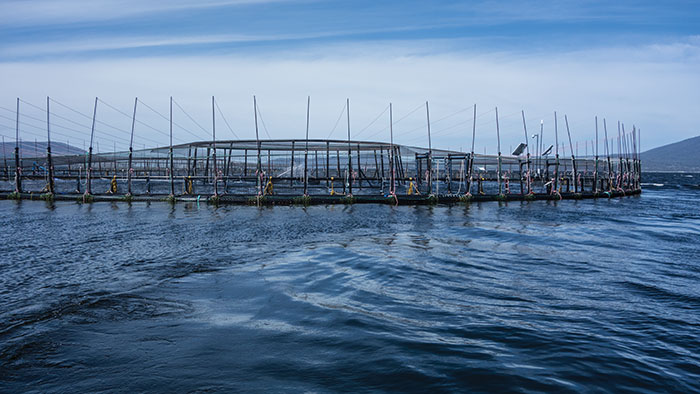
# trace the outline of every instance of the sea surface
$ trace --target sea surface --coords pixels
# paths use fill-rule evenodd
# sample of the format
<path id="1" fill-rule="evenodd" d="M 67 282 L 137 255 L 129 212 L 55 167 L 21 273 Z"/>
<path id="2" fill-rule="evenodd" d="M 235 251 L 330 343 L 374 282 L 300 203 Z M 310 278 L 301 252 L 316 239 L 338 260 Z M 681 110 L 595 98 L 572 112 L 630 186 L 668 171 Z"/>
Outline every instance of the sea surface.
<path id="1" fill-rule="evenodd" d="M 371 392 L 375 391 L 656 392 L 700 392 L 700 174 L 645 174 L 642 196 L 581 201 L 497 203 L 445 206 L 395 207 L 382 205 L 262 207 L 153 203 L 96 203 L 0 201 L 0 392 Z"/>

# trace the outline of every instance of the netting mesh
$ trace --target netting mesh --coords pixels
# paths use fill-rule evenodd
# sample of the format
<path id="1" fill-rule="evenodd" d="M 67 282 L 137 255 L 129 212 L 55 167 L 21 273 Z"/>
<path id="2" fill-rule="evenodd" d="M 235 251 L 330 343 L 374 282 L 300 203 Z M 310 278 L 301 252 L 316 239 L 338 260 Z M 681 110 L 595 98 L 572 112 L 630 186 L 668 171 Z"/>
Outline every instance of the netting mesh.
<path id="1" fill-rule="evenodd" d="M 202 141 L 172 146 L 172 161 L 169 146 L 129 151 L 93 154 L 52 155 L 55 193 L 80 193 L 90 185 L 93 193 L 176 194 L 200 194 L 221 193 L 253 195 L 263 193 L 265 185 L 271 184 L 275 194 L 301 195 L 305 190 L 308 194 L 385 194 L 390 192 L 436 194 L 482 193 L 487 194 L 516 193 L 551 193 L 559 189 L 566 191 L 602 190 L 627 186 L 633 187 L 638 183 L 639 162 L 622 157 L 600 158 L 543 157 L 482 155 L 469 153 L 365 141 L 315 140 L 248 140 Z M 42 192 L 49 183 L 47 154 L 20 158 L 20 172 L 23 191 Z M 2 190 L 14 190 L 16 182 L 14 160 L 8 160 L 4 169 L 5 181 Z"/>

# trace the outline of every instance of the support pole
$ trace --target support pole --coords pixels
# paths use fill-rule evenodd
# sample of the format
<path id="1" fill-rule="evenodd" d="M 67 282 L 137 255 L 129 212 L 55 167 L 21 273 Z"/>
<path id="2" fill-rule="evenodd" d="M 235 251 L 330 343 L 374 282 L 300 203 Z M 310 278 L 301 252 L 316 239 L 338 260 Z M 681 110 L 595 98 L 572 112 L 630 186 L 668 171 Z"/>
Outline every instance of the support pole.
<path id="1" fill-rule="evenodd" d="M 540 126 L 540 132 L 537 138 L 537 142 L 536 151 L 537 149 L 535 164 L 535 174 L 541 178 L 542 173 L 540 171 L 542 164 L 542 138 L 544 123 L 541 119 Z"/>
<path id="2" fill-rule="evenodd" d="M 228 180 L 229 177 L 231 172 L 231 163 L 233 152 L 234 152 L 233 147 L 233 142 L 231 142 L 229 147 L 229 151 L 228 158 L 226 165 L 226 169 L 225 174 Z"/>
<path id="3" fill-rule="evenodd" d="M 6 180 L 10 181 L 9 180 L 9 168 L 7 162 L 7 156 L 5 150 L 5 143 L 4 136 L 2 136 L 3 155 L 4 173 Z"/>
<path id="4" fill-rule="evenodd" d="M 172 144 L 173 136 L 173 113 L 172 109 L 173 99 L 171 95 L 170 99 L 170 103 L 169 110 L 170 108 L 169 129 L 169 174 L 170 192 L 170 196 L 174 197 L 175 193 L 174 192 L 174 178 L 173 173 L 174 165 L 173 160 L 174 162 L 173 151 L 173 142 Z"/>
<path id="5" fill-rule="evenodd" d="M 48 194 L 55 194 L 54 171 L 51 152 L 50 124 L 50 112 L 49 103 L 50 99 L 47 95 L 47 155 L 48 177 Z"/>
<path id="6" fill-rule="evenodd" d="M 599 117 L 595 116 L 595 150 L 594 154 L 595 156 L 594 183 L 594 187 L 593 191 L 594 193 L 598 193 L 598 166 L 599 162 L 598 147 L 598 118 Z"/>
<path id="7" fill-rule="evenodd" d="M 527 189 L 527 193 L 530 194 L 532 193 L 531 182 L 531 172 L 530 161 L 529 142 L 525 118 L 524 114 L 524 110 L 521 111 L 522 117 L 525 136 L 526 152 L 526 171 L 527 175 L 526 177 Z"/>
<path id="8" fill-rule="evenodd" d="M 638 176 L 638 186 L 641 190 L 642 174 L 641 153 L 641 129 L 637 128 L 637 148 L 639 157 L 638 162 L 639 171 Z"/>
<path id="9" fill-rule="evenodd" d="M 329 187 L 330 173 L 330 142 L 326 140 L 326 187 Z"/>
<path id="10" fill-rule="evenodd" d="M 19 149 L 19 112 L 20 100 L 21 99 L 17 98 L 16 126 L 16 144 L 14 153 L 15 159 L 15 191 L 17 194 L 22 193 L 22 188 L 21 169 Z"/>
<path id="11" fill-rule="evenodd" d="M 348 144 L 348 195 L 352 197 L 352 178 L 353 174 L 352 165 L 352 154 L 351 143 L 350 126 L 349 103 L 349 99 L 350 98 L 346 99 L 347 119 Z"/>
<path id="12" fill-rule="evenodd" d="M 554 110 L 554 115 L 555 137 L 555 145 L 556 149 L 555 158 L 555 167 L 554 176 L 555 174 L 553 186 L 555 191 L 559 192 L 559 155 L 558 132 L 558 123 L 557 114 Z"/>
<path id="13" fill-rule="evenodd" d="M 622 187 L 623 165 L 622 143 L 621 124 L 620 120 L 619 122 L 618 120 L 618 157 L 619 161 L 618 170 L 618 175 L 620 178 L 620 187 Z"/>
<path id="14" fill-rule="evenodd" d="M 337 170 L 338 178 L 342 179 L 341 170 L 340 159 L 339 154 L 339 150 L 336 150 L 337 168 Z M 346 182 L 343 181 L 342 183 L 343 187 L 343 194 L 345 194 L 346 188 Z"/>
<path id="15" fill-rule="evenodd" d="M 428 182 L 428 190 L 429 194 L 432 194 L 432 155 L 431 132 L 430 126 L 429 109 L 429 105 L 427 100 L 426 103 L 426 113 L 427 121 L 428 143 L 428 148 L 429 148 L 427 160 Z"/>
<path id="16" fill-rule="evenodd" d="M 477 114 L 476 104 L 474 104 L 473 113 L 473 119 L 472 140 L 471 149 L 469 157 L 468 168 L 468 181 L 467 194 L 471 196 L 472 183 L 473 175 L 474 153 L 475 140 L 476 120 L 476 112 Z"/>
<path id="17" fill-rule="evenodd" d="M 363 174 L 361 165 L 360 148 L 360 144 L 358 144 L 357 147 L 357 163 L 358 173 L 357 180 L 358 178 L 359 189 L 362 189 L 362 176 Z"/>
<path id="18" fill-rule="evenodd" d="M 215 98 L 216 97 L 212 96 L 212 124 L 213 152 L 214 178 L 214 197 L 218 197 L 218 169 L 216 155 L 216 150 L 217 152 L 216 146 L 215 123 Z"/>
<path id="19" fill-rule="evenodd" d="M 498 112 L 497 106 L 495 109 L 496 125 L 497 136 L 498 152 L 497 174 L 498 188 L 498 194 L 502 196 L 502 181 L 501 177 L 502 167 L 502 157 L 500 141 L 500 132 Z"/>
<path id="20" fill-rule="evenodd" d="M 133 170 L 132 166 L 133 146 L 133 142 L 135 126 L 135 119 L 137 107 L 138 99 L 136 96 L 135 100 L 133 113 L 132 120 L 131 133 L 130 140 L 128 161 L 127 178 L 127 196 L 132 196 L 132 174 Z"/>
<path id="21" fill-rule="evenodd" d="M 391 183 L 390 190 L 391 194 L 395 194 L 395 178 L 394 159 L 394 155 L 393 132 L 393 110 L 392 103 L 390 103 L 389 112 L 390 110 L 390 153 L 389 151 L 390 171 Z"/>
<path id="22" fill-rule="evenodd" d="M 259 139 L 258 117 L 256 96 L 254 96 L 254 110 L 255 126 L 256 136 L 257 154 L 257 158 L 256 171 L 255 173 L 258 192 L 258 196 L 263 194 L 263 184 L 260 177 L 261 175 L 261 143 Z"/>
<path id="23" fill-rule="evenodd" d="M 295 148 L 295 141 L 292 141 L 291 150 L 291 154 L 290 173 L 290 187 L 293 187 L 294 177 L 294 168 Z"/>
<path id="24" fill-rule="evenodd" d="M 308 153 L 309 133 L 309 129 L 310 107 L 310 96 L 307 97 L 306 132 L 305 150 L 304 159 L 304 196 L 308 196 Z"/>
<path id="25" fill-rule="evenodd" d="M 192 171 L 192 175 L 196 177 L 197 175 L 197 162 L 198 148 L 195 144 L 194 151 L 193 160 Z"/>
<path id="26" fill-rule="evenodd" d="M 567 115 L 565 115 L 565 121 L 570 148 L 571 153 L 572 165 L 573 176 L 572 177 L 574 185 L 574 193 L 578 193 L 577 171 L 576 161 L 572 142 L 569 128 Z"/>

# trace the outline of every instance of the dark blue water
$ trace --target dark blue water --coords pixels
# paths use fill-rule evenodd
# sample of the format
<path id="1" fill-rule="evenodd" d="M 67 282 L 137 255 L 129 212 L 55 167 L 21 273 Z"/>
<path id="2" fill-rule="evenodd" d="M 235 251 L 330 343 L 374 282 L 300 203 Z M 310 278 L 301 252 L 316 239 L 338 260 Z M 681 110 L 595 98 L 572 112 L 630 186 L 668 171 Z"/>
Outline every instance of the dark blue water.
<path id="1" fill-rule="evenodd" d="M 0 392 L 154 391 L 158 392 L 223 391 L 486 391 L 700 391 L 700 177 L 646 175 L 644 195 L 613 200 L 474 204 L 468 206 L 398 207 L 375 205 L 296 207 L 218 207 L 192 204 L 100 203 L 91 204 L 0 201 L 2 240 L 0 250 Z"/>

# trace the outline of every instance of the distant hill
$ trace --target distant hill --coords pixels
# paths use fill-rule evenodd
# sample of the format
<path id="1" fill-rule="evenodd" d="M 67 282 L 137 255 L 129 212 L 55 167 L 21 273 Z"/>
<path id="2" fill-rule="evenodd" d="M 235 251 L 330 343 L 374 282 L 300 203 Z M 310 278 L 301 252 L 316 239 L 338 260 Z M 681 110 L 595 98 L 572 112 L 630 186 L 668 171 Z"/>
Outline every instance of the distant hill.
<path id="1" fill-rule="evenodd" d="M 664 171 L 687 172 L 700 172 L 700 135 L 678 142 L 652 149 L 641 154 L 642 164 L 643 171 Z"/>
<path id="2" fill-rule="evenodd" d="M 22 141 L 20 144 L 20 157 L 26 157 L 24 158 L 40 156 L 41 157 L 45 156 L 47 147 L 47 142 L 45 141 L 32 142 L 28 141 Z M 58 141 L 54 142 L 52 141 L 51 145 L 52 149 L 52 154 L 59 155 L 70 155 L 85 154 L 84 150 Z M 6 156 L 9 158 L 14 156 L 15 142 L 5 142 L 4 145 L 0 141 L 0 157 Z"/>

